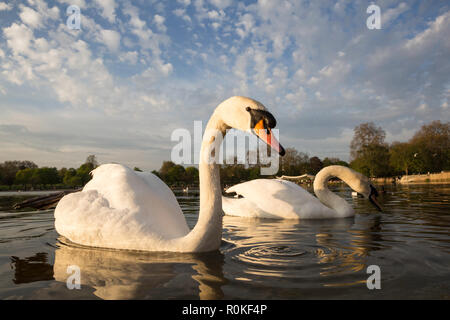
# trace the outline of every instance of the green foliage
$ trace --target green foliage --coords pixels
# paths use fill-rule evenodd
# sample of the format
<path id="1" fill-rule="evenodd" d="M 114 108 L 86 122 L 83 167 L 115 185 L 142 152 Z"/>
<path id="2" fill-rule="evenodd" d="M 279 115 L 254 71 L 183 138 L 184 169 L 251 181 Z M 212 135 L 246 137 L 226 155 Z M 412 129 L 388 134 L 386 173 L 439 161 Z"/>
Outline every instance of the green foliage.
<path id="1" fill-rule="evenodd" d="M 390 146 L 384 142 L 385 134 L 384 130 L 380 127 L 376 127 L 373 123 L 362 124 L 355 128 L 355 135 L 351 144 L 351 153 L 353 160 L 351 163 L 351 167 L 365 175 L 378 177 L 385 176 L 402 175 L 438 172 L 450 169 L 450 122 L 444 123 L 438 121 L 434 121 L 421 127 L 409 141 L 404 143 L 394 142 Z"/>
<path id="2" fill-rule="evenodd" d="M 199 178 L 199 172 L 197 168 L 195 167 L 189 167 L 185 169 L 185 176 L 186 182 L 189 182 L 190 184 L 197 183 Z"/>
<path id="3" fill-rule="evenodd" d="M 16 173 L 20 170 L 22 170 L 28 168 L 32 169 L 37 168 L 36 164 L 30 161 L 7 161 L 1 164 L 0 165 L 0 184 L 3 185 L 7 185 L 11 186 L 14 182 L 16 177 Z"/>
<path id="4" fill-rule="evenodd" d="M 351 156 L 353 160 L 350 164 L 352 168 L 364 174 L 369 177 L 376 177 L 390 175 L 391 171 L 389 163 L 389 147 L 385 140 L 386 132 L 380 127 L 376 127 L 373 123 L 364 123 L 354 128 L 355 133 L 350 145 Z"/>
<path id="5" fill-rule="evenodd" d="M 305 153 L 297 151 L 295 148 L 287 148 L 285 156 L 280 158 L 280 166 L 278 174 L 279 175 L 295 176 L 300 175 L 307 173 L 311 173 L 311 164 L 309 156 Z"/>
<path id="6" fill-rule="evenodd" d="M 309 159 L 310 165 L 310 172 L 312 175 L 316 175 L 323 167 L 323 162 L 316 156 Z"/>
<path id="7" fill-rule="evenodd" d="M 349 167 L 349 165 L 348 163 L 344 161 L 339 159 L 340 158 L 331 158 L 327 157 L 322 160 L 323 167 L 326 167 L 332 165 L 339 165 Z"/>
<path id="8" fill-rule="evenodd" d="M 420 172 L 423 167 L 423 164 L 419 157 L 417 157 L 418 153 L 418 149 L 416 145 L 409 143 L 405 143 L 396 142 L 392 143 L 389 151 L 390 155 L 390 164 L 393 175 L 399 175 L 408 174 L 416 172 Z"/>
<path id="9" fill-rule="evenodd" d="M 391 175 L 390 174 L 391 171 L 389 163 L 389 149 L 387 145 L 370 144 L 362 147 L 357 154 L 356 159 L 351 162 L 350 166 L 354 169 L 364 174 L 369 177 L 378 177 Z"/>
<path id="10" fill-rule="evenodd" d="M 165 176 L 165 181 L 166 181 L 170 184 L 175 184 L 178 182 L 185 182 L 185 169 L 183 166 L 179 165 L 174 165 L 168 169 L 167 173 Z"/>
<path id="11" fill-rule="evenodd" d="M 73 188 L 80 187 L 86 184 L 91 178 L 90 172 L 94 169 L 97 164 L 95 156 L 90 156 L 86 159 L 86 163 L 82 164 L 78 169 L 70 168 L 71 169 L 64 168 L 60 169 L 44 167 L 39 168 L 33 163 L 29 161 L 10 161 L 0 164 L 0 185 L 6 185 L 11 190 L 20 190 L 34 188 L 40 189 L 49 187 L 54 188 L 65 188 L 69 187 Z"/>
<path id="12" fill-rule="evenodd" d="M 415 133 L 415 134 L 409 143 L 415 147 L 416 151 L 416 156 L 420 161 L 421 166 L 420 171 L 423 172 L 438 172 L 450 169 L 450 122 L 443 123 L 440 121 L 434 121 L 427 125 L 423 125 L 419 131 Z"/>
<path id="13" fill-rule="evenodd" d="M 80 179 L 81 183 L 80 185 L 84 185 L 91 180 L 92 176 L 91 177 L 90 173 L 94 168 L 95 170 L 94 164 L 89 162 L 82 165 L 76 170 L 76 176 Z"/>

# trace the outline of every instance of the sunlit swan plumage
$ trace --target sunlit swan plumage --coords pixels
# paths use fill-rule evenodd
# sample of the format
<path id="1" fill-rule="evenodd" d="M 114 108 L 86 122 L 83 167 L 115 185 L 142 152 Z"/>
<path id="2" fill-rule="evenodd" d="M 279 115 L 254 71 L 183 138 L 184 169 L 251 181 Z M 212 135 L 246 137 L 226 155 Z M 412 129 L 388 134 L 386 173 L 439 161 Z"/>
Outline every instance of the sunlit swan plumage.
<path id="1" fill-rule="evenodd" d="M 346 201 L 329 190 L 327 186 L 328 180 L 332 177 L 337 177 L 344 181 L 354 190 L 362 194 L 376 205 L 376 190 L 365 176 L 349 168 L 341 166 L 330 166 L 322 169 L 314 179 L 314 190 L 317 198 L 295 183 L 279 179 L 258 179 L 235 185 L 226 190 L 227 193 L 234 193 L 243 197 L 235 198 L 223 197 L 223 209 L 226 215 L 248 217 L 282 219 L 320 219 L 349 217 L 354 215 L 354 210 Z"/>
<path id="2" fill-rule="evenodd" d="M 200 209 L 198 221 L 193 230 L 189 230 L 181 209 L 173 193 L 159 178 L 152 174 L 134 171 L 125 166 L 117 164 L 102 165 L 93 171 L 93 179 L 79 192 L 70 194 L 61 199 L 55 210 L 55 227 L 58 233 L 75 243 L 89 246 L 122 249 L 153 251 L 196 252 L 217 250 L 220 246 L 222 233 L 222 203 L 219 168 L 216 160 L 221 142 L 228 129 L 233 128 L 253 132 L 282 154 L 284 150 L 272 136 L 270 130 L 277 122 L 261 103 L 246 97 L 232 97 L 222 103 L 216 108 L 209 121 L 204 134 L 201 149 L 199 169 L 200 183 Z"/>

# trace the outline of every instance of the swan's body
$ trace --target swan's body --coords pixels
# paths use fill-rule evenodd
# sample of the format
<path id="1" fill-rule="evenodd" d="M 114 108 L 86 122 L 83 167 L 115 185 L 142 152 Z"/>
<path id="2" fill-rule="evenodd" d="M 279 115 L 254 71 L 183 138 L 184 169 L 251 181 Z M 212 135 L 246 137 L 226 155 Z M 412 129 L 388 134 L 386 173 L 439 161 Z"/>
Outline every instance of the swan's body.
<path id="1" fill-rule="evenodd" d="M 200 209 L 198 221 L 193 230 L 189 230 L 181 209 L 172 191 L 157 177 L 150 173 L 136 172 L 122 165 L 114 164 L 102 165 L 93 171 L 93 178 L 82 191 L 70 194 L 61 199 L 55 210 L 55 227 L 57 232 L 73 242 L 88 246 L 135 250 L 156 251 L 197 252 L 218 250 L 222 235 L 222 205 L 219 168 L 214 151 L 219 149 L 223 137 L 227 129 L 232 128 L 249 131 L 255 128 L 254 123 L 264 121 L 273 116 L 265 110 L 263 105 L 252 99 L 241 97 L 232 97 L 219 105 L 214 112 L 206 128 L 202 143 L 199 168 L 200 186 Z"/>
<path id="2" fill-rule="evenodd" d="M 243 197 L 237 198 L 223 198 L 223 209 L 226 215 L 248 217 L 282 219 L 322 219 L 350 217 L 354 215 L 354 210 L 346 201 L 333 193 L 327 187 L 327 182 L 332 177 L 338 177 L 351 186 L 351 188 L 368 197 L 372 196 L 372 190 L 376 190 L 369 183 L 366 177 L 346 167 L 340 166 L 330 166 L 321 170 L 317 175 L 314 181 L 314 190 L 317 198 L 312 195 L 304 189 L 292 182 L 278 179 L 259 179 L 246 182 L 233 186 L 227 190 L 228 194 L 233 192 Z"/>

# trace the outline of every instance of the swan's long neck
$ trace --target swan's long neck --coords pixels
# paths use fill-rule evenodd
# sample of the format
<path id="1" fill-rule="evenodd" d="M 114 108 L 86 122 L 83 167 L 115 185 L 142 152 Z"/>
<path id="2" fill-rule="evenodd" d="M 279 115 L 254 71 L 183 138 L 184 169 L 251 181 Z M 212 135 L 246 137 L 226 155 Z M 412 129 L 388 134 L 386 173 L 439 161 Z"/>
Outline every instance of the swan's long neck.
<path id="1" fill-rule="evenodd" d="M 314 191 L 320 201 L 327 206 L 335 210 L 336 214 L 335 217 L 346 217 L 354 215 L 354 210 L 347 202 L 347 201 L 333 193 L 328 188 L 328 182 L 332 177 L 336 177 L 342 180 L 346 183 L 354 190 L 361 182 L 361 175 L 346 167 L 340 166 L 329 166 L 322 169 L 316 176 L 314 182 Z"/>
<path id="2" fill-rule="evenodd" d="M 207 126 L 203 137 L 200 155 L 199 173 L 200 193 L 200 209 L 198 221 L 194 228 L 184 239 L 184 243 L 191 250 L 196 252 L 217 250 L 220 247 L 222 235 L 222 196 L 220 180 L 220 168 L 214 156 L 219 154 L 222 140 L 227 128 L 217 115 L 213 114 Z"/>

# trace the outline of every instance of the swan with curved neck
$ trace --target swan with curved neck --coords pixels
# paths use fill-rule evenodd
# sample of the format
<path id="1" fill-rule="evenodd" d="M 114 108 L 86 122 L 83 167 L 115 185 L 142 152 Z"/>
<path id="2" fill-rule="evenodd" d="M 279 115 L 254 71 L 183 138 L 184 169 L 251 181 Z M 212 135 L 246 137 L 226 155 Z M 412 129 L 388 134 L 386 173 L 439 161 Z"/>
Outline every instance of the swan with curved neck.
<path id="1" fill-rule="evenodd" d="M 125 166 L 117 164 L 108 164 L 100 166 L 92 172 L 94 178 L 79 192 L 70 194 L 61 199 L 55 210 L 55 227 L 58 233 L 73 242 L 81 245 L 119 249 L 154 251 L 195 252 L 213 251 L 219 248 L 222 236 L 222 200 L 219 169 L 215 155 L 228 128 L 234 128 L 255 133 L 282 155 L 285 151 L 272 136 L 271 130 L 276 124 L 275 119 L 260 102 L 244 97 L 233 97 L 224 101 L 216 108 L 209 121 L 202 142 L 199 168 L 200 188 L 200 209 L 198 221 L 194 228 L 190 231 L 179 205 L 172 191 L 159 178 L 152 174 L 134 171 Z M 259 130 L 260 126 L 266 130 Z"/>
<path id="2" fill-rule="evenodd" d="M 368 178 L 349 168 L 342 166 L 329 166 L 322 169 L 314 179 L 314 191 L 317 198 L 293 182 L 276 179 L 257 179 L 230 187 L 226 192 L 231 193 L 235 192 L 240 198 L 223 197 L 223 209 L 226 215 L 262 218 L 285 219 L 321 219 L 350 217 L 354 215 L 354 210 L 346 201 L 329 190 L 327 184 L 330 178 L 335 177 L 340 178 L 354 190 L 368 198 L 377 208 L 381 210 L 376 200 L 378 194 L 376 190 L 369 182 Z"/>

